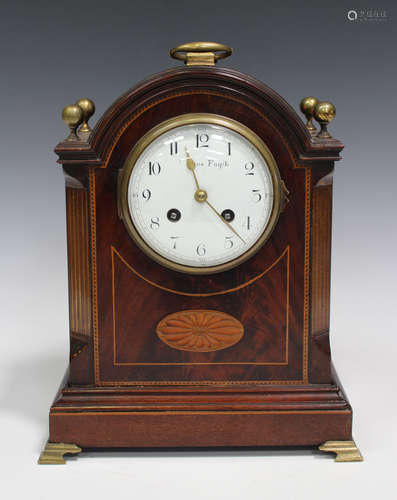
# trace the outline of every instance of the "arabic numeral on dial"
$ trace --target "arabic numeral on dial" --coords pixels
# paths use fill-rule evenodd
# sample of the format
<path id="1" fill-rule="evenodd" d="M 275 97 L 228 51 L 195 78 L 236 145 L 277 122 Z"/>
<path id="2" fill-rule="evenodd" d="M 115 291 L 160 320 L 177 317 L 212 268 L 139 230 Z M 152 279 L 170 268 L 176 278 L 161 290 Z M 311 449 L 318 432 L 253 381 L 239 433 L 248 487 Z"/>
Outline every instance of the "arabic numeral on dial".
<path id="1" fill-rule="evenodd" d="M 252 196 L 253 200 L 255 203 L 259 203 L 262 199 L 262 195 L 259 189 L 253 189 L 252 192 Z"/>
<path id="2" fill-rule="evenodd" d="M 152 216 L 150 225 L 151 229 L 155 230 L 159 229 L 160 226 L 159 219 L 160 221 L 159 217 L 153 217 Z"/>
<path id="3" fill-rule="evenodd" d="M 245 164 L 245 175 L 254 175 L 254 163 L 250 161 Z"/>
<path id="4" fill-rule="evenodd" d="M 224 242 L 225 249 L 231 249 L 234 245 L 233 239 L 232 241 L 233 236 L 226 236 L 225 239 L 225 244 Z"/>
<path id="5" fill-rule="evenodd" d="M 161 167 L 159 163 L 157 162 L 149 162 L 149 175 L 159 175 L 161 171 Z"/>
<path id="6" fill-rule="evenodd" d="M 209 136 L 205 133 L 201 134 L 196 134 L 196 148 L 204 147 L 208 147 Z"/>
<path id="7" fill-rule="evenodd" d="M 206 248 L 204 244 L 202 243 L 197 246 L 196 251 L 197 255 L 201 257 L 205 256 L 206 252 Z"/>
<path id="8" fill-rule="evenodd" d="M 177 155 L 178 153 L 178 142 L 171 142 L 170 145 L 170 155 Z"/>
<path id="9" fill-rule="evenodd" d="M 149 201 L 151 197 L 151 191 L 148 189 L 144 189 L 142 192 L 142 197 L 147 201 Z"/>
<path id="10" fill-rule="evenodd" d="M 170 239 L 171 239 L 172 249 L 174 249 L 175 251 L 176 248 L 178 236 L 171 236 Z"/>

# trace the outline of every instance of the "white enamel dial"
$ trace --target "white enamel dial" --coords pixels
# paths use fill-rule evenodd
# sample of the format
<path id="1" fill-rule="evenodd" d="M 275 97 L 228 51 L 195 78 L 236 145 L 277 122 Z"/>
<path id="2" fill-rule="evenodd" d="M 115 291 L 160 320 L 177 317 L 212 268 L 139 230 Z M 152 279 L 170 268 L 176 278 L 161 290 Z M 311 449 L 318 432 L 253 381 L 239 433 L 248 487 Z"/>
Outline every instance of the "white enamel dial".
<path id="1" fill-rule="evenodd" d="M 239 260 L 256 245 L 265 232 L 273 213 L 275 192 L 274 175 L 263 155 L 251 141 L 234 129 L 215 123 L 189 123 L 164 131 L 148 144 L 134 161 L 126 186 L 126 193 L 129 216 L 136 232 L 147 247 L 170 263 L 194 269 L 211 268 Z"/>

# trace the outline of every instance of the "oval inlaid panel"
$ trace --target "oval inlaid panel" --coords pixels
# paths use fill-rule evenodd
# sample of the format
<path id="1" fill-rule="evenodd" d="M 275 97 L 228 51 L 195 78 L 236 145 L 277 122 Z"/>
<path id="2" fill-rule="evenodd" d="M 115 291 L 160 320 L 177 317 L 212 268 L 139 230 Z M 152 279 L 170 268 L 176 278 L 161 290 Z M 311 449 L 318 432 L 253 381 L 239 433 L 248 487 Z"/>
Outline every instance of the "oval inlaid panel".
<path id="1" fill-rule="evenodd" d="M 244 328 L 240 321 L 228 314 L 213 310 L 186 310 L 176 312 L 169 315 L 164 318 L 159 322 L 156 330 L 160 339 L 170 347 L 180 350 L 196 352 L 209 352 L 224 349 L 237 343 L 244 336 Z"/>

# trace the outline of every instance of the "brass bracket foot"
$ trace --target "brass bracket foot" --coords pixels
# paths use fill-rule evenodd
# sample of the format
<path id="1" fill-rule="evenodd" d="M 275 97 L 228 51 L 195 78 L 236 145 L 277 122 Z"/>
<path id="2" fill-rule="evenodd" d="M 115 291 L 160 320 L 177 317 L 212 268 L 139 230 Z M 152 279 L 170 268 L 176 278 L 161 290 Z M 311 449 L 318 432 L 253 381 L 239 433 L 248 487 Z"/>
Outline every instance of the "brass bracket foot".
<path id="1" fill-rule="evenodd" d="M 363 458 L 361 454 L 354 441 L 327 441 L 319 446 L 319 450 L 325 452 L 332 452 L 336 453 L 335 462 L 348 462 L 363 461 Z"/>
<path id="2" fill-rule="evenodd" d="M 38 464 L 64 464 L 66 463 L 63 456 L 65 454 L 76 454 L 81 452 L 83 450 L 75 444 L 53 443 L 47 442 L 47 443 L 38 460 Z"/>

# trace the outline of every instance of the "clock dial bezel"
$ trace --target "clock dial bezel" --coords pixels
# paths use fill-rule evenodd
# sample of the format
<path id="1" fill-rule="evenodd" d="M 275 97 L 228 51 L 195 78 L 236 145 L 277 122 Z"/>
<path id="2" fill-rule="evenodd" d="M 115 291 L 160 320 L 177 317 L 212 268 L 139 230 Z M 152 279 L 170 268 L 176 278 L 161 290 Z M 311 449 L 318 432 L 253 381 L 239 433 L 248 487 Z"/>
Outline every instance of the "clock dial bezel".
<path id="1" fill-rule="evenodd" d="M 119 174 L 118 193 L 118 207 L 120 217 L 123 221 L 128 233 L 141 250 L 153 260 L 159 264 L 175 271 L 195 275 L 205 275 L 219 273 L 234 268 L 255 255 L 269 238 L 274 229 L 283 206 L 284 192 L 278 166 L 271 152 L 262 139 L 253 131 L 239 122 L 224 116 L 208 113 L 188 113 L 171 118 L 159 124 L 143 135 L 130 152 Z M 200 267 L 189 266 L 172 261 L 159 254 L 144 240 L 135 227 L 131 217 L 128 201 L 128 187 L 131 174 L 136 162 L 147 147 L 155 140 L 163 134 L 175 128 L 185 125 L 194 124 L 205 124 L 222 126 L 240 134 L 256 148 L 266 163 L 272 179 L 274 193 L 273 206 L 267 225 L 259 238 L 248 250 L 236 258 L 224 263 L 212 266 Z"/>

